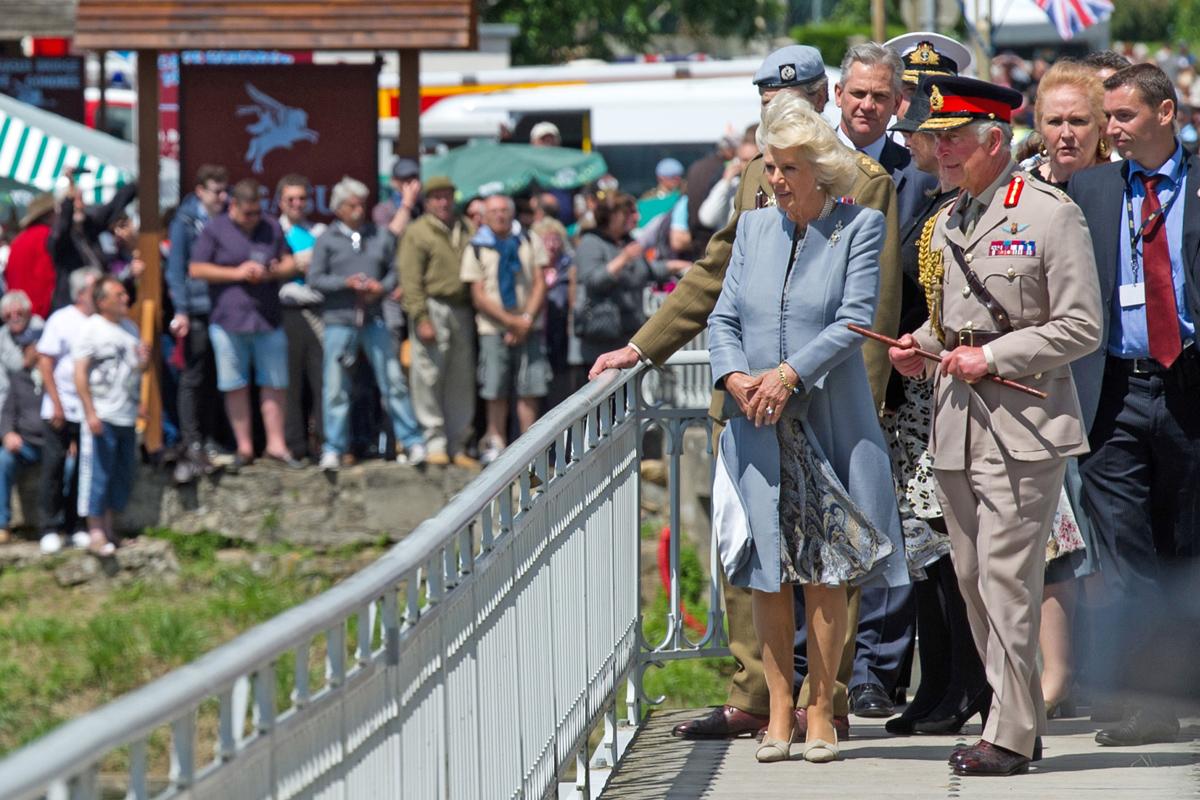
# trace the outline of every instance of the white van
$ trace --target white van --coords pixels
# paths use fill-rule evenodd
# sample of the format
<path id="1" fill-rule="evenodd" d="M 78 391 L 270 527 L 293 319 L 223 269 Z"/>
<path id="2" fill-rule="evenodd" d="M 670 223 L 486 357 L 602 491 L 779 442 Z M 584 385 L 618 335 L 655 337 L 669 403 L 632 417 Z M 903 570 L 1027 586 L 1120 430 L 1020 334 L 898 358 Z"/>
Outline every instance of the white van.
<path id="1" fill-rule="evenodd" d="M 730 130 L 739 135 L 760 117 L 760 101 L 749 70 L 744 77 L 700 78 L 605 83 L 531 88 L 446 98 L 427 110 L 421 117 L 422 140 L 437 140 L 453 146 L 475 138 L 504 138 L 527 144 L 531 127 L 544 119 L 555 123 L 560 128 L 564 145 L 601 153 L 624 190 L 636 194 L 654 185 L 654 166 L 662 157 L 673 156 L 687 165 L 711 151 L 720 137 Z M 824 115 L 836 125 L 838 111 L 831 99 Z M 827 68 L 832 98 L 832 85 L 840 76 L 839 70 Z"/>

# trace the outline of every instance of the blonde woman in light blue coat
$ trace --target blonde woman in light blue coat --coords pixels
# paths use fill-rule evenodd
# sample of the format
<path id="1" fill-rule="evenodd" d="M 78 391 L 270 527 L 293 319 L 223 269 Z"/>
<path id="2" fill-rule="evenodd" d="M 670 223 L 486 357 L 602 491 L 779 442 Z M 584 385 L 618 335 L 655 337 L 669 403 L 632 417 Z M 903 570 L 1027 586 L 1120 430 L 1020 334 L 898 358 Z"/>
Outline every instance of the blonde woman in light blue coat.
<path id="1" fill-rule="evenodd" d="M 770 722 L 756 758 L 760 761 L 788 760 L 793 732 L 793 639 L 795 628 L 792 585 L 802 585 L 807 616 L 809 677 L 812 691 L 804 758 L 817 763 L 840 757 L 831 702 L 847 624 L 847 586 L 851 584 L 902 585 L 908 579 L 889 457 L 877 420 L 861 352 L 861 339 L 846 328 L 846 322 L 870 327 L 875 313 L 885 221 L 880 212 L 838 200 L 854 183 L 855 158 L 807 102 L 793 93 L 781 93 L 766 106 L 758 136 L 778 205 L 746 213 L 739 221 L 733 254 L 719 300 L 708 322 L 713 377 L 738 405 L 721 437 L 713 500 L 721 554 L 731 584 L 753 589 L 754 618 L 770 695 Z"/>

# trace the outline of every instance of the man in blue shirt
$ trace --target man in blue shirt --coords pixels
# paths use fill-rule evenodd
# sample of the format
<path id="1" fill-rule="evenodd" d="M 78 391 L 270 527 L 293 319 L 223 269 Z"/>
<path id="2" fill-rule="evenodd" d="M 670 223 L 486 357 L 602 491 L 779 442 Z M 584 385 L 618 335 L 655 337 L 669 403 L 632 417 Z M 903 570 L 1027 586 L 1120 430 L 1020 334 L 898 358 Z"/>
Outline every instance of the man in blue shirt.
<path id="1" fill-rule="evenodd" d="M 1101 745 L 1134 745 L 1175 740 L 1179 727 L 1169 695 L 1195 692 L 1197 649 L 1194 591 L 1200 552 L 1200 503 L 1196 502 L 1200 468 L 1200 359 L 1195 342 L 1195 321 L 1200 310 L 1200 160 L 1185 153 L 1174 133 L 1177 102 L 1172 82 L 1154 65 L 1141 64 L 1118 71 L 1104 82 L 1108 133 L 1124 161 L 1084 171 L 1073 178 L 1068 190 L 1084 212 L 1091 231 L 1104 307 L 1102 350 L 1073 364 L 1092 451 L 1081 463 L 1084 504 L 1095 522 L 1107 605 L 1098 611 L 1093 677 L 1122 709 L 1123 720 L 1095 736 Z"/>

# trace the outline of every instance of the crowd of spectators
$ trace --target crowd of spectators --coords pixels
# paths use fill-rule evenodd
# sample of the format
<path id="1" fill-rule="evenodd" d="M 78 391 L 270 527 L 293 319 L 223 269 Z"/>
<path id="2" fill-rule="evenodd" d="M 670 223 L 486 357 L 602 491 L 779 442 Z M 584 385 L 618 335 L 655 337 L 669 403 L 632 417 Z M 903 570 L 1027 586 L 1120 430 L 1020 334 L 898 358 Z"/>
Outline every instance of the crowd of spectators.
<path id="1" fill-rule="evenodd" d="M 137 247 L 137 225 L 128 212 L 137 185 L 124 186 L 108 203 L 87 206 L 71 180 L 63 192 L 34 197 L 0 252 L 5 293 L 0 300 L 0 540 L 8 539 L 11 488 L 20 469 L 40 469 L 38 510 L 25 516 L 41 529 L 43 550 L 54 551 L 69 543 L 105 550 L 116 544 L 110 515 L 124 507 L 133 473 L 132 418 L 142 369 L 158 369 L 163 387 L 165 451 L 145 455 L 185 484 L 221 469 L 233 473 L 257 461 L 290 470 L 314 463 L 330 473 L 365 458 L 387 458 L 402 464 L 478 468 L 494 460 L 513 437 L 581 385 L 595 356 L 623 345 L 645 320 L 647 290 L 667 292 L 731 216 L 742 170 L 758 153 L 753 126 L 741 133 L 731 131 L 689 167 L 669 156 L 656 164 L 653 188 L 635 199 L 610 175 L 575 192 L 533 187 L 517 196 L 470 197 L 456 205 L 456 188 L 447 176 L 422 177 L 416 160 L 397 159 L 380 202 L 369 208 L 369 187 L 348 177 L 332 188 L 329 224 L 311 220 L 312 189 L 303 175 L 287 175 L 271 191 L 250 179 L 231 185 L 225 168 L 206 164 L 171 215 L 164 244 L 164 335 L 152 364 L 121 321 L 144 268 Z M 1175 82 L 1184 107 L 1181 139 L 1194 147 L 1200 137 L 1200 82 L 1188 47 L 1116 47 L 1134 61 L 1155 61 Z M 1048 60 L 1000 54 L 991 61 L 992 79 L 1026 93 L 1028 115 Z M 544 121 L 530 131 L 533 146 L 561 146 L 558 128 Z"/>

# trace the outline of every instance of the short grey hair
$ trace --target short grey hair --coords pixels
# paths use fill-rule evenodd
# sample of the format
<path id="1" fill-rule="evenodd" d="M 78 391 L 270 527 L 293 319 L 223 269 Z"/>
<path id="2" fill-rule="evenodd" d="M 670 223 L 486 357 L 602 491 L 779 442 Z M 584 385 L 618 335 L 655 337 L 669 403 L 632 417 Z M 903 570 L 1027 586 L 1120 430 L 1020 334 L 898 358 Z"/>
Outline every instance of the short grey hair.
<path id="1" fill-rule="evenodd" d="M 981 144 L 985 143 L 990 130 L 995 129 L 1000 131 L 1004 145 L 1011 149 L 1013 138 L 1013 132 L 1010 124 L 994 120 L 984 120 L 970 123 L 975 129 L 978 141 Z"/>
<path id="2" fill-rule="evenodd" d="M 81 294 L 87 289 L 89 281 L 98 281 L 103 275 L 103 271 L 96 267 L 87 267 L 89 268 L 78 269 L 70 273 L 69 280 L 69 287 L 70 297 L 73 302 L 77 301 Z"/>
<path id="3" fill-rule="evenodd" d="M 6 316 L 11 312 L 32 313 L 32 306 L 31 301 L 27 294 L 22 290 L 11 290 L 3 294 L 0 298 L 0 316 Z"/>
<path id="4" fill-rule="evenodd" d="M 342 204 L 351 198 L 357 198 L 365 201 L 369 196 L 369 189 L 365 184 L 348 176 L 344 176 L 331 190 L 330 210 L 336 212 Z"/>
<path id="5" fill-rule="evenodd" d="M 818 185 L 836 197 L 849 193 L 859 172 L 854 154 L 838 139 L 833 128 L 818 114 L 807 100 L 793 92 L 780 92 L 762 110 L 762 122 L 756 134 L 756 140 L 760 150 L 770 147 L 781 149 L 799 148 L 803 158 L 811 164 L 816 174 Z"/>
<path id="6" fill-rule="evenodd" d="M 486 202 L 498 198 L 504 200 L 510 211 L 515 214 L 516 210 L 516 205 L 514 200 L 511 196 L 503 194 L 497 192 L 497 193 L 490 194 L 483 198 L 486 206 Z"/>
<path id="7" fill-rule="evenodd" d="M 845 76 L 855 62 L 869 66 L 881 65 L 887 67 L 892 73 L 892 89 L 898 100 L 902 92 L 903 63 L 899 55 L 893 50 L 875 42 L 867 42 L 852 46 L 847 50 L 840 67 L 843 76 L 839 80 L 839 84 L 844 85 Z"/>

